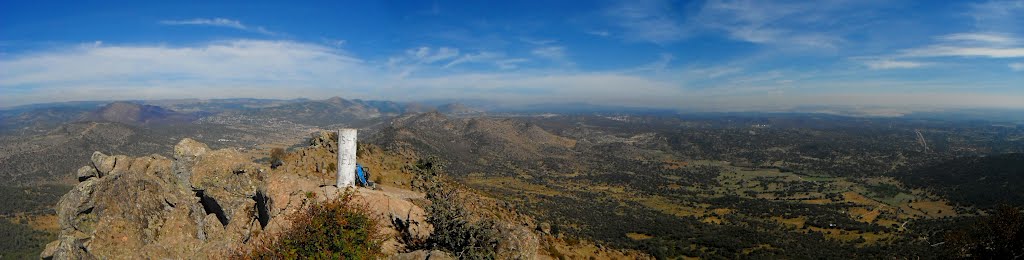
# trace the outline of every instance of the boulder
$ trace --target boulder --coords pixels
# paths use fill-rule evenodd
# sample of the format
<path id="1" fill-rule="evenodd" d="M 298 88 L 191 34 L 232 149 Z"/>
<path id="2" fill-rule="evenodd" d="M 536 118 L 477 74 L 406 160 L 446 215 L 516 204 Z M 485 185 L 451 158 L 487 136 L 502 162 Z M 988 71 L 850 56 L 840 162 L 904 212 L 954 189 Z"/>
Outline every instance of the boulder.
<path id="1" fill-rule="evenodd" d="M 207 145 L 198 142 L 189 138 L 186 138 L 175 145 L 173 157 L 174 161 L 173 170 L 178 185 L 182 188 L 190 188 L 191 186 L 190 181 L 192 172 L 192 168 L 195 164 L 198 157 L 205 154 L 209 149 Z"/>
<path id="2" fill-rule="evenodd" d="M 77 170 L 77 172 L 76 176 L 79 182 L 82 182 L 91 178 L 98 177 L 98 172 L 94 167 L 90 166 L 83 166 Z"/>
<path id="3" fill-rule="evenodd" d="M 91 157 L 91 161 L 94 167 L 98 172 L 98 176 L 101 177 L 105 175 L 114 169 L 116 164 L 116 158 L 104 154 L 96 150 Z"/>
<path id="4" fill-rule="evenodd" d="M 183 138 L 179 143 L 175 145 L 174 150 L 174 158 L 179 159 L 187 157 L 197 157 L 202 155 L 209 151 L 209 147 L 205 144 L 201 143 L 190 138 Z"/>

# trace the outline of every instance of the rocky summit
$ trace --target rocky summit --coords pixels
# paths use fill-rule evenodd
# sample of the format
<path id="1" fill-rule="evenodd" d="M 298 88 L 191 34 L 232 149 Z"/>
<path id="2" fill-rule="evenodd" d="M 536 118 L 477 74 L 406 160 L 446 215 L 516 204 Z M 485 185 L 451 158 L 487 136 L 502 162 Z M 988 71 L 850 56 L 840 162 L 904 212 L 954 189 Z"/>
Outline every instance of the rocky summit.
<path id="1" fill-rule="evenodd" d="M 59 239 L 48 244 L 42 255 L 44 259 L 136 258 L 159 259 L 196 259 L 223 258 L 261 234 L 274 234 L 289 226 L 288 219 L 281 217 L 293 213 L 312 201 L 322 201 L 339 195 L 334 186 L 324 186 L 319 176 L 272 172 L 268 166 L 255 163 L 243 153 L 235 149 L 212 150 L 204 144 L 191 139 L 183 139 L 174 148 L 173 159 L 157 155 L 140 157 L 112 156 L 96 151 L 91 157 L 91 162 L 76 172 L 79 183 L 61 198 L 57 206 L 60 229 Z M 391 217 L 402 218 L 416 236 L 427 236 L 431 228 L 422 221 L 424 210 L 408 201 L 423 195 L 411 191 L 389 188 L 382 190 L 354 189 L 354 199 L 377 206 L 369 208 L 386 224 L 392 223 Z M 295 153 L 302 155 L 332 149 L 337 145 L 326 141 L 323 135 Z M 401 245 L 392 240 L 387 249 L 396 254 Z M 301 168 L 301 160 L 292 161 L 292 169 Z M 438 254 L 417 252 L 425 255 Z"/>
<path id="2" fill-rule="evenodd" d="M 435 231 L 424 208 L 431 203 L 424 194 L 409 189 L 409 166 L 389 167 L 384 161 L 410 161 L 410 158 L 388 159 L 381 149 L 372 145 L 361 148 L 360 160 L 378 169 L 378 179 L 388 183 L 375 189 L 355 188 L 340 191 L 333 186 L 333 165 L 327 166 L 336 158 L 337 138 L 334 132 L 315 132 L 305 146 L 293 149 L 283 156 L 284 165 L 274 168 L 255 159 L 262 155 L 235 148 L 214 150 L 193 139 L 182 139 L 173 149 L 172 158 L 156 155 L 133 157 L 93 152 L 89 163 L 73 173 L 79 183 L 55 205 L 60 229 L 58 239 L 49 243 L 41 255 L 42 259 L 220 259 L 233 256 L 264 238 L 277 236 L 293 227 L 290 216 L 311 205 L 339 197 L 345 191 L 381 225 L 377 231 L 383 239 L 380 252 L 392 259 L 443 259 L 453 257 L 452 253 L 424 246 Z M 557 247 L 569 253 L 575 248 L 589 256 L 628 257 L 621 252 L 599 248 L 592 244 L 569 245 L 559 238 L 554 237 L 532 219 L 509 209 L 506 203 L 463 190 L 460 197 L 474 197 L 472 201 L 463 203 L 474 212 L 475 218 L 493 218 L 496 235 L 496 257 L 524 259 L 549 256 L 546 250 Z M 409 241 L 421 241 L 414 245 Z"/>

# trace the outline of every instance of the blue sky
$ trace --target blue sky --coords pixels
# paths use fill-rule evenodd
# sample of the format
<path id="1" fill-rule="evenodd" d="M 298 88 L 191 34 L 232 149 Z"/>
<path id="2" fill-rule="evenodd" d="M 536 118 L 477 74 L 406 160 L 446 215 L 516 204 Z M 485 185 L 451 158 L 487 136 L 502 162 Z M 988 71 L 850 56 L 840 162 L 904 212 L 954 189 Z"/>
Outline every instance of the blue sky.
<path id="1" fill-rule="evenodd" d="M 0 1 L 0 107 L 42 102 L 84 100 L 253 97 L 268 98 L 326 98 L 331 96 L 402 101 L 437 99 L 489 100 L 510 106 L 537 103 L 584 102 L 596 104 L 708 110 L 767 110 L 809 106 L 894 107 L 927 109 L 957 107 L 1024 107 L 1024 0 L 1006 1 L 859 1 L 367 1 L 306 3 L 245 1 L 218 3 L 173 1 L 75 2 Z"/>

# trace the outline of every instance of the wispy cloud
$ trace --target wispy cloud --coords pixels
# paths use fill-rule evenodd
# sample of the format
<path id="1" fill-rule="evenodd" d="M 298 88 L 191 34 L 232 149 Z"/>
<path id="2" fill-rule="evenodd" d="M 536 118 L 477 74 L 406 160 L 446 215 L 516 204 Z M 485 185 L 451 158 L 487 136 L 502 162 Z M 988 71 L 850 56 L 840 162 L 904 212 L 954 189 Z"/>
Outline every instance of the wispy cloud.
<path id="1" fill-rule="evenodd" d="M 607 37 L 611 36 L 611 33 L 605 30 L 588 30 L 584 32 L 591 35 L 593 35 L 603 37 Z"/>
<path id="2" fill-rule="evenodd" d="M 193 18 L 195 19 L 179 20 L 166 20 L 160 21 L 161 24 L 168 25 L 183 25 L 206 26 L 229 28 L 258 33 L 273 36 L 278 35 L 278 33 L 268 30 L 261 26 L 248 26 L 237 20 L 222 18 Z"/>
<path id="3" fill-rule="evenodd" d="M 480 63 L 489 64 L 503 70 L 506 70 L 518 68 L 519 64 L 527 62 L 530 60 L 523 58 L 508 58 L 504 53 L 490 52 L 479 52 L 475 53 L 465 54 L 449 62 L 441 67 L 446 69 L 454 67 L 461 64 L 467 64 Z"/>
<path id="4" fill-rule="evenodd" d="M 839 36 L 827 32 L 820 27 L 821 21 L 831 13 L 843 7 L 842 3 L 824 1 L 814 2 L 784 2 L 786 3 L 747 0 L 712 0 L 705 3 L 700 12 L 696 15 L 695 22 L 702 27 L 723 31 L 732 38 L 737 40 L 761 44 L 790 44 L 808 47 L 829 48 L 835 48 L 837 44 L 843 41 Z M 831 19 L 839 19 L 834 14 Z"/>
<path id="5" fill-rule="evenodd" d="M 342 39 L 322 38 L 322 41 L 327 44 L 335 47 L 339 47 L 339 48 L 343 46 L 347 43 L 347 41 Z"/>
<path id="6" fill-rule="evenodd" d="M 654 0 L 641 0 L 637 1 L 623 1 L 619 5 L 613 6 L 605 11 L 605 15 L 613 20 L 614 24 L 623 30 L 623 36 L 626 40 L 648 42 L 659 44 L 666 44 L 676 42 L 685 38 L 688 33 L 684 21 L 668 1 Z M 601 36 L 606 36 L 610 33 L 599 31 L 590 33 Z"/>
<path id="7" fill-rule="evenodd" d="M 905 50 L 900 54 L 905 57 L 974 57 L 997 58 L 1007 58 L 1024 57 L 1024 47 L 1018 43 L 1022 42 L 1017 38 L 1007 34 L 975 33 L 963 33 L 961 34 L 953 34 L 938 37 L 939 42 L 935 44 L 922 47 Z"/>
<path id="8" fill-rule="evenodd" d="M 565 51 L 565 47 L 559 46 L 548 46 L 532 49 L 531 54 L 539 57 L 551 60 L 560 61 L 564 61 L 566 56 Z"/>
<path id="9" fill-rule="evenodd" d="M 449 61 L 458 57 L 460 52 L 457 48 L 445 47 L 434 48 L 425 46 L 405 50 L 404 55 L 395 56 L 388 58 L 386 66 L 393 71 L 396 71 L 399 78 L 406 78 L 415 72 L 420 71 L 425 67 L 444 61 Z"/>
<path id="10" fill-rule="evenodd" d="M 460 64 L 469 63 L 473 63 L 488 62 L 493 61 L 504 56 L 505 55 L 493 52 L 479 52 L 477 53 L 465 54 L 462 56 L 451 61 L 442 67 L 445 68 L 449 68 Z"/>
<path id="11" fill-rule="evenodd" d="M 1024 48 L 1003 48 L 981 47 L 959 46 L 945 46 L 940 45 L 936 46 L 930 46 L 922 48 L 914 49 L 904 52 L 904 56 L 913 57 L 976 57 L 999 58 L 1005 58 L 1024 57 Z"/>
<path id="12" fill-rule="evenodd" d="M 534 45 L 547 45 L 552 44 L 557 42 L 556 40 L 548 39 L 543 39 L 525 38 L 525 37 L 520 39 L 521 41 Z"/>
<path id="13" fill-rule="evenodd" d="M 494 64 L 500 68 L 500 69 L 505 70 L 515 69 L 519 67 L 519 64 L 529 62 L 529 59 L 521 58 L 509 58 L 507 59 L 501 59 L 494 61 Z"/>
<path id="14" fill-rule="evenodd" d="M 1001 45 L 1012 45 L 1021 41 L 1009 34 L 997 33 L 957 33 L 938 37 L 944 41 L 957 42 L 971 42 Z"/>
<path id="15" fill-rule="evenodd" d="M 660 73 L 665 71 L 670 68 L 671 63 L 675 57 L 670 53 L 661 53 L 656 60 L 645 65 L 644 65 L 624 71 L 629 72 L 647 72 Z"/>
<path id="16" fill-rule="evenodd" d="M 1016 71 L 1024 71 L 1024 63 L 1011 63 L 1007 65 L 1011 70 Z"/>
<path id="17" fill-rule="evenodd" d="M 868 60 L 863 62 L 868 68 L 876 70 L 893 69 L 904 69 L 917 68 L 928 65 L 928 63 L 911 61 L 902 61 L 894 60 L 885 59 L 881 60 Z"/>
<path id="18" fill-rule="evenodd" d="M 975 23 L 974 26 L 981 30 L 990 31 L 1015 31 L 1020 29 L 1024 24 L 1024 0 L 993 0 L 974 3 L 968 5 L 967 15 L 973 18 Z"/>
<path id="19" fill-rule="evenodd" d="M 415 57 L 414 61 L 417 63 L 423 63 L 428 64 L 451 59 L 459 55 L 459 50 L 455 48 L 443 47 L 432 49 L 429 47 L 421 47 L 405 51 L 411 57 Z"/>

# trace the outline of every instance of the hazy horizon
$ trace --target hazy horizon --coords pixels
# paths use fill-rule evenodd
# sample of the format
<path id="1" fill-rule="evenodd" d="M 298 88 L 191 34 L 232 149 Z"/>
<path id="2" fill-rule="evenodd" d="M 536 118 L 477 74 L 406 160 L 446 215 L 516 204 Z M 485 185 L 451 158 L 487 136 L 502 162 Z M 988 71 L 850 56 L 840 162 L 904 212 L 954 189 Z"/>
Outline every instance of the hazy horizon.
<path id="1" fill-rule="evenodd" d="M 0 107 L 79 100 L 141 100 L 195 98 L 226 98 L 323 99 L 334 96 L 350 99 L 409 101 L 436 100 L 485 100 L 508 105 L 567 103 L 688 110 L 761 111 L 817 106 L 898 108 L 914 110 L 958 108 L 1024 108 L 1024 1 L 918 2 L 831 1 L 813 2 L 715 1 L 606 1 L 587 3 L 496 3 L 426 1 L 400 3 L 326 3 L 304 6 L 264 3 L 245 4 L 145 3 L 88 4 L 74 3 L 6 3 L 0 21 Z"/>

